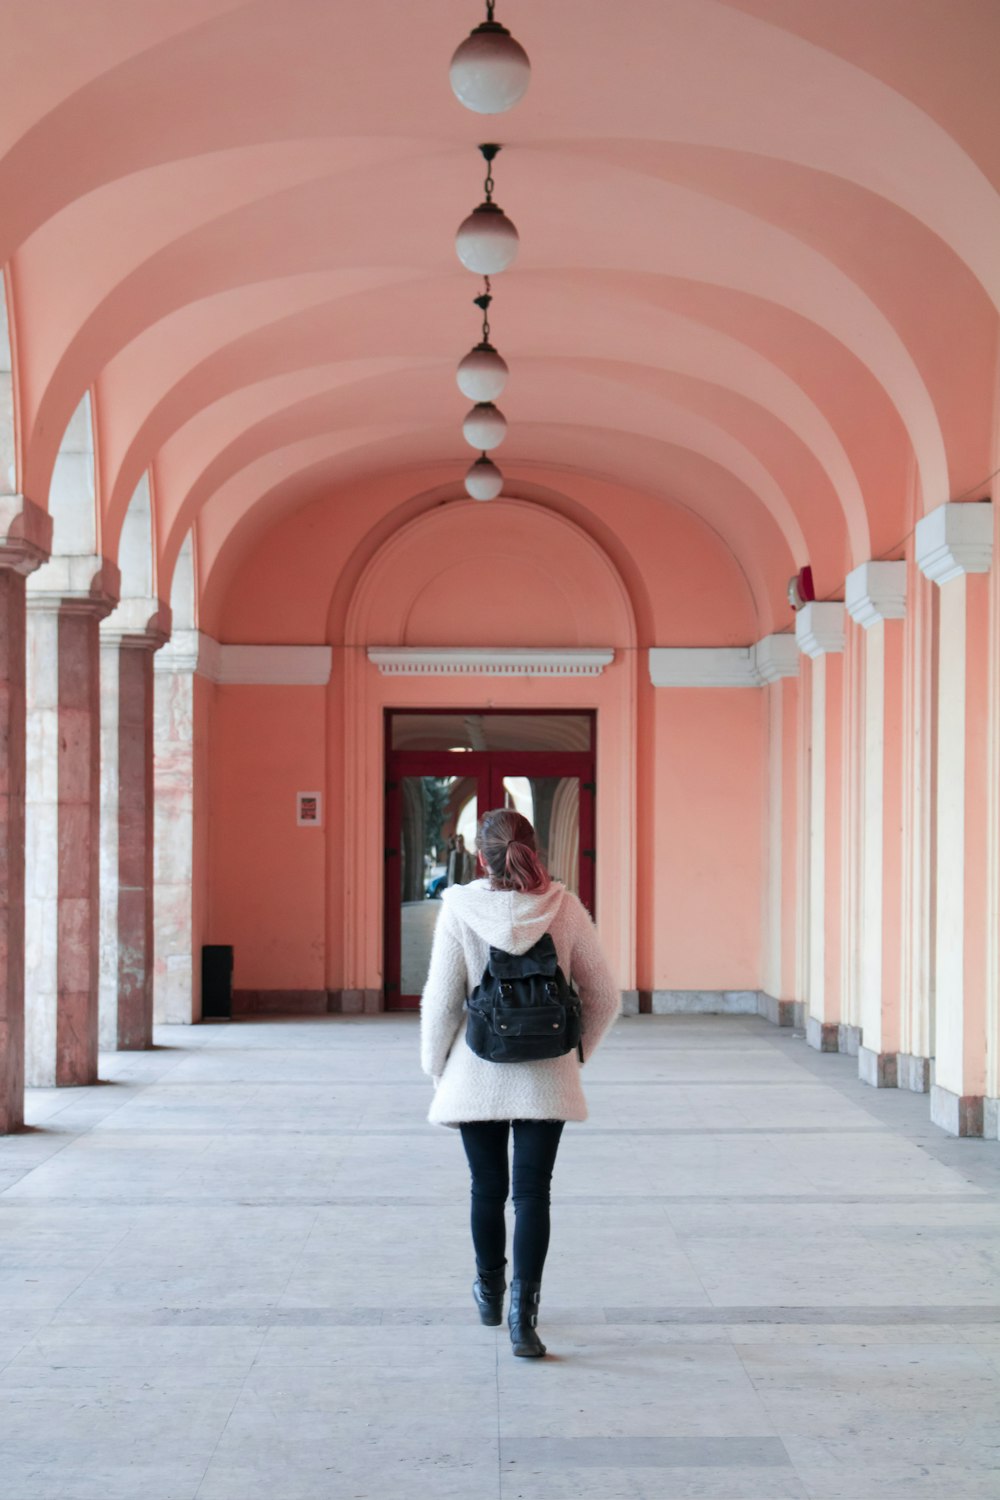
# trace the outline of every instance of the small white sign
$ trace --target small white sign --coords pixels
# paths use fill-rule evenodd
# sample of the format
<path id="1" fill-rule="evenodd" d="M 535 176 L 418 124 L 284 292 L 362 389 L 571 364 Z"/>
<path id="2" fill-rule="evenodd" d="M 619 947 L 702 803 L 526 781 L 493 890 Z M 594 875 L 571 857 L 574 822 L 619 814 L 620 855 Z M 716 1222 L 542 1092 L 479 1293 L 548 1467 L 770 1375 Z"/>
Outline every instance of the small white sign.
<path id="1" fill-rule="evenodd" d="M 296 793 L 297 819 L 297 825 L 322 827 L 322 796 L 321 792 L 312 792 L 300 792 Z"/>

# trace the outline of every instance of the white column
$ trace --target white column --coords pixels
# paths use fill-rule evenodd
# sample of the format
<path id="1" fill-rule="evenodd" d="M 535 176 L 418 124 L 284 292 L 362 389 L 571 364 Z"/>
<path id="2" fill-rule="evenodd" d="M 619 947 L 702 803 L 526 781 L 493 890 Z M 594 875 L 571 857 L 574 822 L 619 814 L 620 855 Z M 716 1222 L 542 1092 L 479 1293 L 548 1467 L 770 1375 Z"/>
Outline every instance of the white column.
<path id="1" fill-rule="evenodd" d="M 858 873 L 858 941 L 862 1040 L 859 1049 L 859 1078 L 877 1087 L 896 1086 L 900 1028 L 902 761 L 903 626 L 906 607 L 906 563 L 902 561 L 872 561 L 854 570 L 846 580 L 846 606 L 853 620 L 863 628 L 863 685 L 860 724 L 860 844 L 855 865 Z"/>
<path id="2" fill-rule="evenodd" d="M 810 659 L 808 697 L 805 709 L 808 719 L 808 857 L 807 904 L 806 1025 L 807 1042 L 818 1050 L 838 1051 L 841 1016 L 840 928 L 841 916 L 840 870 L 841 866 L 841 734 L 843 655 L 845 639 L 844 606 L 842 600 L 807 603 L 796 615 L 796 639 L 802 652 Z"/>
<path id="3" fill-rule="evenodd" d="M 993 517 L 989 502 L 943 505 L 922 519 L 916 531 L 916 556 L 923 573 L 939 586 L 935 898 L 935 1080 L 931 1090 L 931 1114 L 934 1122 L 953 1135 L 982 1135 L 983 1127 L 988 930 L 987 741 L 988 724 L 989 608 L 988 574 L 992 557 Z"/>

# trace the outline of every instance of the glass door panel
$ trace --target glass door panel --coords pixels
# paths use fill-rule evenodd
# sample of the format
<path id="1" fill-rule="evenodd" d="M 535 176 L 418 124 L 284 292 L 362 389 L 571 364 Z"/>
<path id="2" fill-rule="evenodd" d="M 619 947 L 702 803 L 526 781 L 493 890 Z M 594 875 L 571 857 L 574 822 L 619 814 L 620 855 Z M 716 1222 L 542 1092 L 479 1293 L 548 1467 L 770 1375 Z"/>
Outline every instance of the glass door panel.
<path id="1" fill-rule="evenodd" d="M 533 824 L 539 849 L 549 873 L 576 894 L 580 894 L 580 779 L 575 776 L 508 776 L 503 777 L 503 805 L 518 811 Z"/>
<path id="2" fill-rule="evenodd" d="M 401 776 L 398 785 L 400 797 L 399 875 L 400 887 L 400 995 L 420 997 L 426 979 L 434 931 L 441 906 L 442 893 L 449 885 L 467 883 L 476 877 L 476 827 L 478 812 L 478 782 L 470 776 Z"/>

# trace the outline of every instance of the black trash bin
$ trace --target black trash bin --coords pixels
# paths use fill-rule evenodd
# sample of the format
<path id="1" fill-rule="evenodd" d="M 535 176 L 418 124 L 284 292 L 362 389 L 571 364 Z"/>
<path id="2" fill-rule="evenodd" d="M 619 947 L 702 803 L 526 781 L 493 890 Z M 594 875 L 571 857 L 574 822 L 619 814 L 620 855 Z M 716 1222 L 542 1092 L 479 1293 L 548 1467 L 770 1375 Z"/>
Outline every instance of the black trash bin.
<path id="1" fill-rule="evenodd" d="M 215 945 L 202 946 L 202 1020 L 230 1020 L 232 1013 L 233 945 Z"/>

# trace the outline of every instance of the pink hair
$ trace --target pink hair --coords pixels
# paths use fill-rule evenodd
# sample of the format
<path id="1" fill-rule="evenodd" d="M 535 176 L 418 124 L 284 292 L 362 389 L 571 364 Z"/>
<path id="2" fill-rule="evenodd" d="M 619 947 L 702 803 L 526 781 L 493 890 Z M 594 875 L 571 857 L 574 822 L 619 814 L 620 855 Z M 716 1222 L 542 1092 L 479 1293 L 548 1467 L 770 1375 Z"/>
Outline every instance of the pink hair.
<path id="1" fill-rule="evenodd" d="M 534 830 L 530 822 L 512 809 L 495 809 L 484 814 L 479 826 L 478 845 L 484 863 L 489 872 L 493 889 L 512 889 L 520 892 L 539 893 L 549 889 L 550 878 L 542 863 L 537 850 Z"/>

